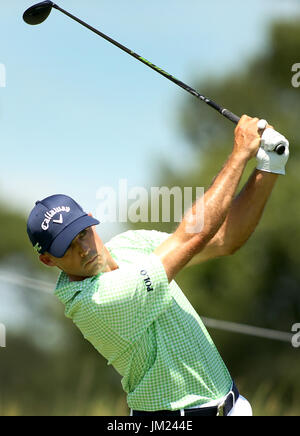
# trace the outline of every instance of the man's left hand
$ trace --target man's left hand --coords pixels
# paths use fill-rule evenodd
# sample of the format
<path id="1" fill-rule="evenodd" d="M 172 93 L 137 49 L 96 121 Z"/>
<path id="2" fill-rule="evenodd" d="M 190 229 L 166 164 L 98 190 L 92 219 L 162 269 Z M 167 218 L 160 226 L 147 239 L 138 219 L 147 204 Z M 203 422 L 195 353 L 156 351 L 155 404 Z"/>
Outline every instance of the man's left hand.
<path id="1" fill-rule="evenodd" d="M 261 145 L 258 152 L 256 157 L 257 161 L 257 169 L 259 170 L 277 174 L 285 175 L 285 167 L 287 162 L 289 158 L 289 141 L 282 135 L 276 131 L 271 127 L 267 127 L 263 132 L 261 141 Z M 283 155 L 278 155 L 274 150 L 279 144 L 283 144 L 285 147 L 285 151 Z"/>

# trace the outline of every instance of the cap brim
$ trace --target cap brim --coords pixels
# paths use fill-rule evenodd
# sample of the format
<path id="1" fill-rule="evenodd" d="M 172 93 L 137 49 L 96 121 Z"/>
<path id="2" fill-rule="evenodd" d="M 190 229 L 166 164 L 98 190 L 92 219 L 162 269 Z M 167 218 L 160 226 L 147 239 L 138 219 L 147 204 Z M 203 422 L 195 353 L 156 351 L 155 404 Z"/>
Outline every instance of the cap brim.
<path id="1" fill-rule="evenodd" d="M 66 252 L 73 240 L 80 232 L 88 227 L 93 226 L 100 224 L 99 221 L 87 215 L 82 217 L 81 217 L 72 223 L 61 232 L 55 239 L 47 251 L 49 253 L 53 256 L 58 258 L 62 258 Z"/>

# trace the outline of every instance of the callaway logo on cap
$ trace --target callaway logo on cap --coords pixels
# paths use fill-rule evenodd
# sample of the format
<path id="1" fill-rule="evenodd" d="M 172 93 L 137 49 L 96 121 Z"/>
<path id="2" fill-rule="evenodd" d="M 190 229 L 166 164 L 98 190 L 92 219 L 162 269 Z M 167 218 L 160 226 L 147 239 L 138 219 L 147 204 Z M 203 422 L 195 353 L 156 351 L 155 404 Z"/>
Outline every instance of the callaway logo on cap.
<path id="1" fill-rule="evenodd" d="M 47 252 L 54 256 L 59 258 L 63 257 L 74 238 L 84 229 L 91 226 L 98 225 L 99 221 L 89 216 L 83 210 L 72 198 L 64 195 L 53 195 L 41 201 L 37 201 L 34 208 L 31 212 L 27 222 L 27 231 L 29 238 L 35 249 L 39 254 L 43 254 Z"/>

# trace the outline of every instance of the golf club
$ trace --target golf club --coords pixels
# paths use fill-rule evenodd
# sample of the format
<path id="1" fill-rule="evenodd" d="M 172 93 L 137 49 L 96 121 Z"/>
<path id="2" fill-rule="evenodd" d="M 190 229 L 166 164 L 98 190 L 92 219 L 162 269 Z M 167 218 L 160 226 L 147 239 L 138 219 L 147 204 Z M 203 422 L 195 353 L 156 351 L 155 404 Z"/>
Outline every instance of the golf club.
<path id="1" fill-rule="evenodd" d="M 138 60 L 173 82 L 191 94 L 203 101 L 211 107 L 216 110 L 225 117 L 233 122 L 233 123 L 238 124 L 240 117 L 239 117 L 228 110 L 222 107 L 212 100 L 202 95 L 192 88 L 152 63 L 101 32 L 58 6 L 51 1 L 44 1 L 33 6 L 26 10 L 23 16 L 24 21 L 28 24 L 33 25 L 41 24 L 43 22 L 47 19 L 53 7 L 90 30 Z M 279 144 L 274 151 L 281 156 L 285 151 L 285 147 L 283 144 Z"/>

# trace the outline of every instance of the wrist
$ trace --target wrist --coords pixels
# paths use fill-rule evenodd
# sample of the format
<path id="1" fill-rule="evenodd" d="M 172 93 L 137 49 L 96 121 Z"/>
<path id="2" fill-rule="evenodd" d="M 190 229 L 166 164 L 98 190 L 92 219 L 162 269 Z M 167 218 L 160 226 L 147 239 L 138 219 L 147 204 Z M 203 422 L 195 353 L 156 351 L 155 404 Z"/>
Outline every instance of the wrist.
<path id="1" fill-rule="evenodd" d="M 246 153 L 241 151 L 237 152 L 238 151 L 233 151 L 229 158 L 229 161 L 232 167 L 233 166 L 239 167 L 241 166 L 245 167 L 248 162 L 250 159 L 249 155 Z"/>
<path id="2" fill-rule="evenodd" d="M 279 175 L 280 174 L 269 172 L 264 171 L 257 168 L 256 167 L 257 180 L 268 180 L 273 181 L 277 179 L 278 179 Z"/>
<path id="3" fill-rule="evenodd" d="M 285 175 L 286 175 L 286 173 L 285 168 L 277 169 L 279 168 L 274 168 L 266 167 L 259 165 L 255 168 L 259 171 L 265 174 L 269 174 L 274 176 Z"/>

